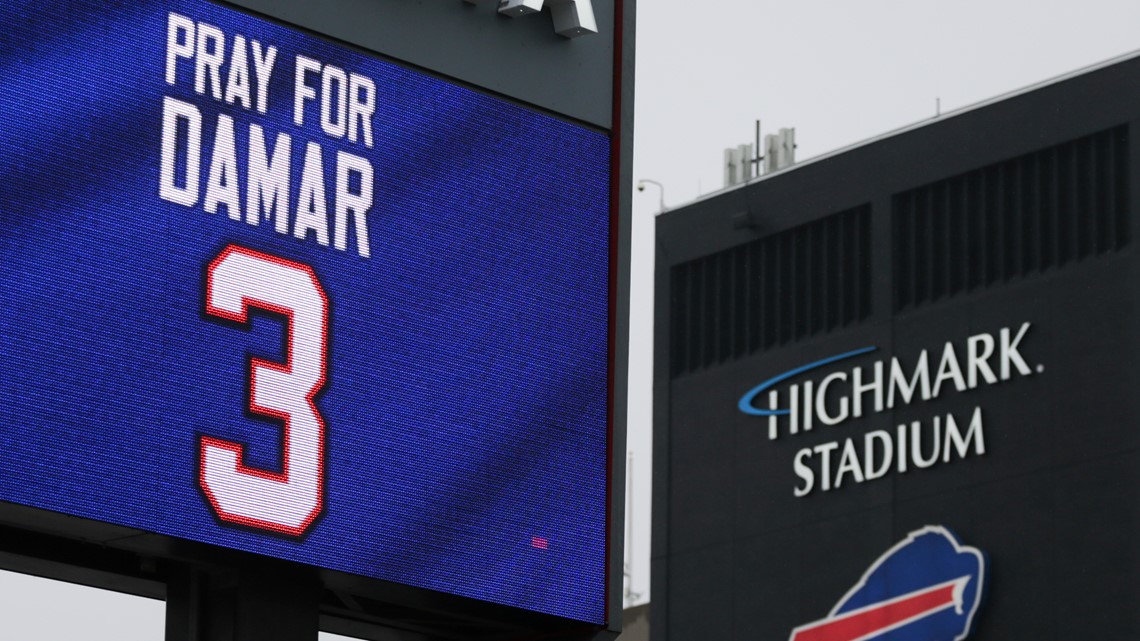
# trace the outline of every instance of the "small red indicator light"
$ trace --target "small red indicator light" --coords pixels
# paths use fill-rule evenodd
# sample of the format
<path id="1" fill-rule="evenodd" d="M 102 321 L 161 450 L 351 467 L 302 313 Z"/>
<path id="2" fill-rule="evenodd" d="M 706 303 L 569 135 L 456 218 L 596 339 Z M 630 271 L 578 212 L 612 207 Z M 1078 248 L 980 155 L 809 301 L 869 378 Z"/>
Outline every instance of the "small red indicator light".
<path id="1" fill-rule="evenodd" d="M 549 548 L 549 541 L 545 538 L 536 536 L 532 537 L 531 544 L 533 548 L 545 550 Z"/>

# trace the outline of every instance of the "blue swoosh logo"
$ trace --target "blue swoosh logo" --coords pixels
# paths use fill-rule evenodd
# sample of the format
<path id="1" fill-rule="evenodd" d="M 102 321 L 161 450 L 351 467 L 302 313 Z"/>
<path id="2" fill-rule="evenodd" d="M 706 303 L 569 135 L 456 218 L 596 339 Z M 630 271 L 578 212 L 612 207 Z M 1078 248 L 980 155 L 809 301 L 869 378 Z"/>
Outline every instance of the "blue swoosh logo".
<path id="1" fill-rule="evenodd" d="M 751 404 L 755 398 L 776 384 L 803 373 L 840 361 L 878 350 L 877 346 L 869 346 L 822 359 L 785 372 L 765 381 L 748 391 L 738 402 L 738 408 L 743 413 L 756 416 L 782 416 L 790 413 L 790 409 L 758 409 Z"/>

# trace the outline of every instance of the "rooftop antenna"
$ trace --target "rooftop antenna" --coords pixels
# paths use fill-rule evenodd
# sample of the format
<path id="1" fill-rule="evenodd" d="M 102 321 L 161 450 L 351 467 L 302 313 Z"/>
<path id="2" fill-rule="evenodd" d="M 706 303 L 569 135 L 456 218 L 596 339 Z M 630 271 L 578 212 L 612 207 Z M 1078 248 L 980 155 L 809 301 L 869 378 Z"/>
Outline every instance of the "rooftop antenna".
<path id="1" fill-rule="evenodd" d="M 759 176 L 762 172 L 762 163 L 764 158 L 761 154 L 761 120 L 757 119 L 755 122 L 755 151 L 754 156 L 751 162 L 753 175 Z"/>
<path id="2" fill-rule="evenodd" d="M 764 153 L 765 167 L 765 174 L 769 174 L 792 166 L 795 162 L 795 150 L 797 146 L 795 140 L 795 128 L 780 128 L 776 134 L 768 134 L 765 138 L 765 149 Z"/>
<path id="3" fill-rule="evenodd" d="M 795 128 L 780 128 L 777 133 L 764 136 L 762 146 L 761 122 L 758 118 L 755 122 L 755 144 L 744 144 L 724 149 L 724 187 L 730 187 L 745 183 L 755 177 L 789 167 L 795 163 Z"/>
<path id="4" fill-rule="evenodd" d="M 745 183 L 752 178 L 752 160 L 754 152 L 752 144 L 744 144 L 731 148 L 725 148 L 724 153 L 724 187 L 729 187 Z"/>

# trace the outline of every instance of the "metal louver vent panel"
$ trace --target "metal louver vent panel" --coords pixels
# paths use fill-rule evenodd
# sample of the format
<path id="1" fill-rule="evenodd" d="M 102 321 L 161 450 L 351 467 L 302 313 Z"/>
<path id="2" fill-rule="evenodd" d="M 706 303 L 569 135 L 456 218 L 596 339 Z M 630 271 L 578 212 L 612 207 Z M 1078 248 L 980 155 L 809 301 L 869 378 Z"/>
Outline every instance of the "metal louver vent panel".
<path id="1" fill-rule="evenodd" d="M 672 272 L 671 331 L 671 367 L 673 375 L 679 375 L 838 328 L 866 318 L 870 312 L 870 206 L 860 206 L 759 240 L 676 266 Z"/>
<path id="2" fill-rule="evenodd" d="M 892 201 L 894 309 L 899 311 L 1117 250 L 1129 244 L 1129 139 L 1127 126 L 1122 126 L 989 166 L 896 195 Z"/>

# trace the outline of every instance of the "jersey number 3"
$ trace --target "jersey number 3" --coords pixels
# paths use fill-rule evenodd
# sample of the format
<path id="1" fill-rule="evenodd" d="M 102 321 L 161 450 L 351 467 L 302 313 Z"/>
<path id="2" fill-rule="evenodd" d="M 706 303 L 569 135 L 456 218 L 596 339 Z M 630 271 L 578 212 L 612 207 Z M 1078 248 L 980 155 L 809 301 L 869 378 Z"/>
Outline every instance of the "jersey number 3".
<path id="1" fill-rule="evenodd" d="M 206 314 L 245 324 L 251 307 L 283 315 L 288 321 L 287 336 L 288 352 L 284 364 L 251 357 L 249 377 L 249 411 L 278 420 L 283 424 L 283 447 L 281 472 L 273 472 L 244 465 L 242 444 L 206 436 L 200 436 L 198 482 L 218 518 L 225 522 L 289 536 L 301 536 L 311 527 L 324 508 L 324 480 L 325 423 L 312 400 L 325 384 L 327 367 L 328 299 L 313 270 L 308 266 L 230 244 L 209 264 L 206 277 Z"/>

